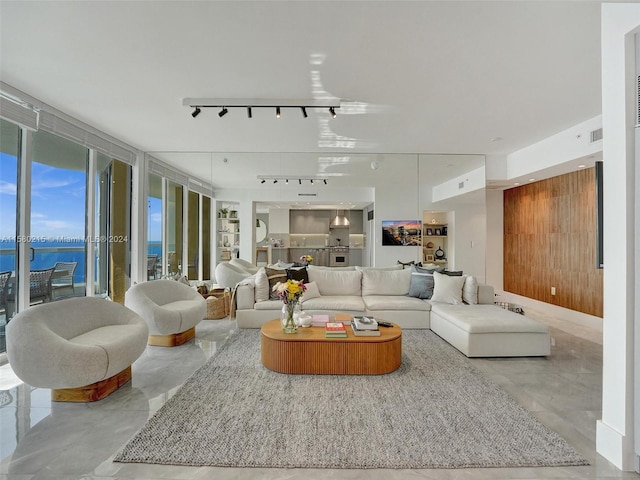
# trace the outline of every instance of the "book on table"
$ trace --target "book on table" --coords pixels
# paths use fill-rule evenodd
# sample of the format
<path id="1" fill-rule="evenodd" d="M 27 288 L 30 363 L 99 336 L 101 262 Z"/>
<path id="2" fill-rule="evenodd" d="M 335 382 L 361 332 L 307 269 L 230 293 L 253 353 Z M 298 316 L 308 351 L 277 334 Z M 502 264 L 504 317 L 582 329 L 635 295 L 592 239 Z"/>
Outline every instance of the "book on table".
<path id="1" fill-rule="evenodd" d="M 334 338 L 343 338 L 347 337 L 347 333 L 346 328 L 344 324 L 340 322 L 328 322 L 325 326 L 325 337 Z"/>
<path id="2" fill-rule="evenodd" d="M 374 330 L 360 330 L 356 327 L 355 323 L 351 323 L 351 327 L 354 334 L 354 335 L 359 336 L 380 336 L 381 334 L 379 330 L 378 329 Z"/>
<path id="3" fill-rule="evenodd" d="M 344 313 L 336 313 L 334 316 L 334 321 L 337 322 L 341 322 L 345 324 L 349 324 L 351 323 L 353 318 L 350 314 Z"/>
<path id="4" fill-rule="evenodd" d="M 374 318 L 369 316 L 354 316 L 353 322 L 358 330 L 378 330 L 378 324 Z"/>
<path id="5" fill-rule="evenodd" d="M 314 314 L 312 317 L 312 326 L 316 326 L 323 327 L 330 321 L 329 315 L 323 314 Z"/>

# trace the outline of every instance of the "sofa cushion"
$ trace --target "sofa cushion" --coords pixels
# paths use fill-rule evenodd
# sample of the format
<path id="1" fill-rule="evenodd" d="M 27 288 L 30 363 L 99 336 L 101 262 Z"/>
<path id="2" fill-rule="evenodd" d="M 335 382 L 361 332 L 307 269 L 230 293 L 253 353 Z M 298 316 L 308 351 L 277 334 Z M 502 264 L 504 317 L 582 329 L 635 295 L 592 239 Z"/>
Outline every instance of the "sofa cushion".
<path id="1" fill-rule="evenodd" d="M 412 266 L 411 273 L 410 286 L 408 294 L 409 296 L 421 299 L 431 299 L 433 293 L 434 285 L 433 270 L 428 273 L 420 272 L 416 266 Z"/>
<path id="2" fill-rule="evenodd" d="M 407 296 L 395 295 L 373 295 L 363 297 L 366 308 L 370 311 L 395 310 L 427 311 L 431 310 L 431 304 L 417 298 Z"/>
<path id="3" fill-rule="evenodd" d="M 434 272 L 434 289 L 431 302 L 439 302 L 451 304 L 459 304 L 463 303 L 462 296 L 462 291 L 466 276 L 449 276 L 438 272 Z"/>
<path id="4" fill-rule="evenodd" d="M 407 269 L 403 270 L 390 271 L 386 270 L 362 270 L 362 296 L 377 295 L 408 295 L 411 277 L 411 270 Z"/>
<path id="5" fill-rule="evenodd" d="M 291 267 L 293 268 L 286 269 L 287 279 L 301 281 L 305 283 L 309 283 L 308 271 L 306 267 Z"/>
<path id="6" fill-rule="evenodd" d="M 268 280 L 265 269 L 264 267 L 260 267 L 255 275 L 254 281 L 255 285 L 255 301 L 260 302 L 269 300 L 270 294 L 269 280 Z"/>
<path id="7" fill-rule="evenodd" d="M 362 296 L 349 296 L 345 295 L 327 296 L 322 296 L 304 301 L 302 306 L 305 311 L 319 310 L 340 311 L 347 311 L 364 312 L 365 306 Z"/>
<path id="8" fill-rule="evenodd" d="M 265 269 L 266 275 L 268 279 L 269 285 L 269 298 L 272 300 L 279 300 L 279 298 L 275 292 L 274 293 L 273 288 L 278 282 L 287 282 L 287 274 L 286 270 L 282 269 L 275 269 L 267 267 Z"/>
<path id="9" fill-rule="evenodd" d="M 281 311 L 283 305 L 282 301 L 278 299 L 279 300 L 270 300 L 254 304 L 254 308 L 256 310 L 274 310 Z M 275 315 L 274 318 L 276 318 Z"/>
<path id="10" fill-rule="evenodd" d="M 474 305 L 479 303 L 478 298 L 478 283 L 476 277 L 470 275 L 466 277 L 463 287 L 462 297 L 463 302 L 469 304 Z"/>
<path id="11" fill-rule="evenodd" d="M 331 295 L 342 295 L 361 296 L 361 281 L 362 273 L 357 271 L 342 271 L 318 269 L 313 268 L 308 270 L 310 282 L 316 282 L 318 286 L 319 291 L 322 296 Z"/>
<path id="12" fill-rule="evenodd" d="M 304 302 L 311 299 L 316 298 L 321 296 L 316 282 L 310 282 L 305 284 L 306 285 L 306 289 L 302 296 L 301 297 L 301 302 Z"/>
<path id="13" fill-rule="evenodd" d="M 432 274 L 435 272 L 441 273 L 445 271 L 445 267 L 439 267 L 435 265 L 429 265 L 427 266 L 415 266 L 413 267 L 414 271 L 421 273 L 425 273 Z"/>
<path id="14" fill-rule="evenodd" d="M 432 311 L 455 326 L 470 334 L 479 333 L 546 333 L 550 330 L 547 325 L 525 316 L 507 310 L 494 305 L 476 305 L 472 306 L 461 304 L 457 305 L 439 304 L 432 305 Z"/>
<path id="15" fill-rule="evenodd" d="M 367 267 L 355 266 L 355 269 L 360 271 L 369 270 L 393 271 L 398 270 L 402 270 L 403 266 L 400 264 L 396 264 L 396 265 L 385 267 Z"/>
<path id="16" fill-rule="evenodd" d="M 357 269 L 355 266 L 335 267 L 331 267 L 312 265 L 308 265 L 308 269 L 311 270 L 320 270 L 341 271 L 354 271 Z"/>

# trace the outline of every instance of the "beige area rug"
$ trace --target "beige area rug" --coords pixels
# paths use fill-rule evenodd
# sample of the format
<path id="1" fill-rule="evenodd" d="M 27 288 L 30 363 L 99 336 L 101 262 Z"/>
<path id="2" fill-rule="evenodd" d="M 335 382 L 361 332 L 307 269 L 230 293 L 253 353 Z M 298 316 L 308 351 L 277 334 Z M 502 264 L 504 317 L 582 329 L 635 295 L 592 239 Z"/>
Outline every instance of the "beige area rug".
<path id="1" fill-rule="evenodd" d="M 459 352 L 428 330 L 407 330 L 403 332 L 403 365 L 396 372 L 383 376 L 285 375 L 269 371 L 261 365 L 259 330 L 240 330 L 228 340 L 216 356 L 192 375 L 183 386 L 149 421 L 117 455 L 114 461 L 199 466 L 334 468 L 439 468 L 508 467 L 587 465 L 587 461 L 558 435 L 543 425 L 495 384 L 484 376 Z"/>

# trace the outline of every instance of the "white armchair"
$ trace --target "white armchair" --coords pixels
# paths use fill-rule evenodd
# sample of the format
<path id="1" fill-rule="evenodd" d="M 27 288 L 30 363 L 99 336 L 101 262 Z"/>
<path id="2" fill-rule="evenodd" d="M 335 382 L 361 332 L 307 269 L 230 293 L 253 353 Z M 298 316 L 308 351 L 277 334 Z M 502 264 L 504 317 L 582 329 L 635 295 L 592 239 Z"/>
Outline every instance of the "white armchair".
<path id="1" fill-rule="evenodd" d="M 52 389 L 52 401 L 87 402 L 102 399 L 127 382 L 131 377 L 131 364 L 145 351 L 148 334 L 148 327 L 142 318 L 129 309 L 117 303 L 97 297 L 76 297 L 31 307 L 17 314 L 7 325 L 7 354 L 12 369 L 19 378 L 31 386 Z"/>
<path id="2" fill-rule="evenodd" d="M 216 266 L 215 275 L 216 284 L 224 288 L 234 288 L 238 283 L 254 274 L 254 273 L 248 271 L 237 264 L 233 264 L 229 262 L 221 262 Z"/>
<path id="3" fill-rule="evenodd" d="M 189 286 L 176 281 L 161 279 L 135 284 L 128 289 L 125 295 L 125 305 L 143 318 L 146 322 L 149 329 L 149 345 L 160 346 L 176 346 L 181 345 L 195 336 L 195 327 L 205 316 L 207 307 L 205 299 L 195 290 Z"/>

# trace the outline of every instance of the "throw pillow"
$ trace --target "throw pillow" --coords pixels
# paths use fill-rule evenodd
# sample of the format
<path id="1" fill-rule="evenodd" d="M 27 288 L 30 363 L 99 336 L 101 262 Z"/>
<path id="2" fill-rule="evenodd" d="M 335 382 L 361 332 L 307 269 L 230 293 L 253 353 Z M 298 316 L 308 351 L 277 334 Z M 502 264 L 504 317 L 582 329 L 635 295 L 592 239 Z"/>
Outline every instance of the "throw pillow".
<path id="1" fill-rule="evenodd" d="M 445 269 L 444 267 L 432 267 L 434 268 L 427 267 L 413 266 L 412 269 L 418 273 L 422 273 L 433 274 L 434 272 L 443 273 Z"/>
<path id="2" fill-rule="evenodd" d="M 286 270 L 287 275 L 287 279 L 293 280 L 302 281 L 306 284 L 309 283 L 309 278 L 308 273 L 306 267 L 301 267 L 297 268 L 291 268 Z"/>
<path id="3" fill-rule="evenodd" d="M 442 273 L 449 276 L 461 276 L 463 275 L 463 271 L 454 271 L 444 270 Z"/>
<path id="4" fill-rule="evenodd" d="M 319 291 L 318 286 L 316 282 L 310 282 L 305 284 L 306 285 L 306 289 L 302 296 L 301 297 L 301 302 L 303 302 L 310 299 L 320 297 L 321 295 Z"/>
<path id="5" fill-rule="evenodd" d="M 463 286 L 462 298 L 464 303 L 471 304 L 471 305 L 479 303 L 478 295 L 478 283 L 476 277 L 472 276 L 466 276 L 465 282 Z"/>
<path id="6" fill-rule="evenodd" d="M 415 261 L 406 262 L 402 262 L 399 260 L 397 260 L 397 264 L 402 266 L 403 269 L 409 266 L 411 266 L 415 264 Z"/>
<path id="7" fill-rule="evenodd" d="M 279 260 L 276 265 L 275 267 L 281 269 L 286 269 L 291 268 L 296 264 L 294 263 L 288 263 L 284 262 L 281 260 Z"/>
<path id="8" fill-rule="evenodd" d="M 260 267 L 258 271 L 255 276 L 255 298 L 256 302 L 261 302 L 269 300 L 270 296 L 270 292 L 269 281 L 267 277 L 266 272 L 264 267 Z"/>
<path id="9" fill-rule="evenodd" d="M 452 304 L 463 304 L 462 291 L 466 276 L 449 276 L 438 272 L 434 272 L 434 289 L 431 301 Z"/>
<path id="10" fill-rule="evenodd" d="M 269 268 L 267 267 L 265 271 L 268 280 L 269 288 L 268 286 L 269 295 L 269 299 L 274 300 L 279 300 L 279 298 L 275 292 L 274 293 L 273 288 L 278 282 L 287 282 L 287 274 L 286 270 Z"/>
<path id="11" fill-rule="evenodd" d="M 434 286 L 434 278 L 432 273 L 421 273 L 415 270 L 415 265 L 411 274 L 410 286 L 408 295 L 420 299 L 431 299 L 433 294 Z"/>

